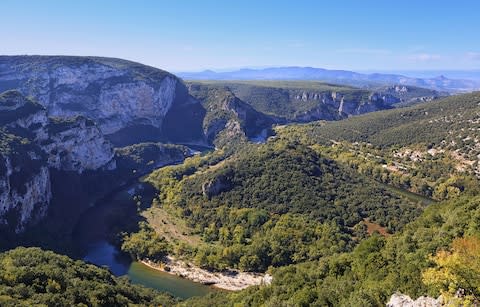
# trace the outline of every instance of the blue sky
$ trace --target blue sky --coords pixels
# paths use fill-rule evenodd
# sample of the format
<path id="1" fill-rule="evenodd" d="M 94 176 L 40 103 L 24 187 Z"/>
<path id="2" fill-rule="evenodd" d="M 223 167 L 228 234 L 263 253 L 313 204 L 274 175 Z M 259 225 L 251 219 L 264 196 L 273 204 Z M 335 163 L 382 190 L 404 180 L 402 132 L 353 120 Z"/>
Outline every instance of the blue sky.
<path id="1" fill-rule="evenodd" d="M 309 66 L 336 69 L 367 70 L 411 70 L 480 69 L 480 1 L 419 0 L 415 1 L 361 0 L 356 1 L 262 0 L 216 0 L 176 0 L 162 1 L 132 0 L 62 1 L 44 0 L 40 1 L 2 0 L 0 4 L 1 17 L 0 22 L 0 54 L 41 54 L 94 55 L 126 58 L 172 71 L 278 66 Z"/>

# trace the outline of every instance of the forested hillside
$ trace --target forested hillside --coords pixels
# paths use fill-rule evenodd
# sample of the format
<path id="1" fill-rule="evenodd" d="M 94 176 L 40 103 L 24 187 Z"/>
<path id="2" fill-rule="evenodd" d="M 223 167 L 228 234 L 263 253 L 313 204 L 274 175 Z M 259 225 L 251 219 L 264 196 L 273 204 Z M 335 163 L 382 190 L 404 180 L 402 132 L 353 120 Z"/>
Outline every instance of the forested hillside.
<path id="1" fill-rule="evenodd" d="M 411 107 L 372 113 L 336 122 L 322 122 L 301 126 L 300 132 L 303 133 L 303 141 L 310 143 L 327 143 L 331 140 L 356 142 L 365 141 L 377 146 L 389 146 L 394 145 L 403 146 L 415 144 L 420 144 L 449 149 L 457 149 L 463 154 L 470 154 L 476 156 L 478 150 L 475 139 L 478 135 L 478 120 L 480 109 L 480 92 L 448 97 L 440 100 Z"/>
<path id="2" fill-rule="evenodd" d="M 478 193 L 480 171 L 478 162 L 480 151 L 479 135 L 480 99 L 479 93 L 473 93 L 448 98 L 412 107 L 369 114 L 337 122 L 320 122 L 297 126 L 283 126 L 276 129 L 279 138 L 293 140 L 312 145 L 334 159 L 343 161 L 351 167 L 382 182 L 436 199 L 441 200 L 466 192 L 472 195 Z"/>
<path id="3" fill-rule="evenodd" d="M 260 145 L 244 145 L 231 155 L 212 154 L 187 160 L 184 164 L 160 169 L 147 178 L 160 192 L 146 218 L 154 226 L 148 230 L 163 235 L 162 228 L 155 224 L 156 214 L 171 215 L 185 221 L 186 229 L 199 240 L 195 249 L 178 237 L 167 236 L 162 251 L 181 257 L 191 258 L 199 266 L 213 270 L 236 268 L 241 270 L 268 271 L 273 274 L 273 285 L 252 287 L 237 294 L 219 295 L 189 300 L 183 304 L 202 306 L 206 304 L 217 306 L 239 303 L 249 306 L 329 305 L 338 306 L 381 306 L 397 291 L 416 297 L 429 294 L 436 297 L 441 293 L 450 300 L 475 301 L 479 291 L 464 279 L 461 267 L 456 266 L 452 272 L 460 277 L 444 276 L 443 260 L 454 254 L 461 258 L 475 252 L 480 226 L 478 222 L 478 183 L 473 166 L 460 160 L 466 147 L 449 147 L 456 133 L 463 133 L 474 140 L 479 136 L 474 126 L 479 100 L 478 94 L 469 94 L 410 108 L 366 115 L 338 122 L 283 126 L 275 128 L 277 135 Z M 398 126 L 416 137 L 392 136 Z M 464 297 L 455 297 L 453 288 L 466 290 Z M 441 128 L 434 128 L 433 123 L 446 118 Z M 425 128 L 433 131 L 432 138 L 421 133 Z M 359 131 L 360 139 L 350 133 L 350 129 Z M 459 263 L 473 270 L 475 264 Z M 419 194 L 442 201 L 437 203 Z"/>
<path id="4" fill-rule="evenodd" d="M 389 190 L 372 180 L 323 156 L 306 146 L 299 144 L 272 141 L 264 145 L 246 145 L 224 160 L 216 161 L 215 154 L 187 159 L 184 164 L 163 168 L 151 174 L 148 179 L 159 191 L 158 198 L 146 215 L 147 219 L 161 235 L 165 230 L 156 220 L 166 218 L 164 214 L 183 219 L 192 235 L 202 238 L 194 245 L 181 238 L 170 237 L 166 245 L 164 254 L 170 253 L 191 259 L 200 267 L 216 270 L 231 268 L 249 271 L 265 271 L 271 266 L 276 267 L 318 259 L 339 252 L 350 251 L 367 233 L 367 224 L 385 228 L 385 232 L 394 233 L 420 214 L 425 205 Z M 139 236 L 130 236 L 126 242 L 128 251 L 137 256 L 143 253 L 132 250 L 130 242 Z M 162 259 L 144 253 L 144 257 Z"/>
<path id="5" fill-rule="evenodd" d="M 415 221 L 406 226 L 402 232 L 388 238 L 374 235 L 360 243 L 352 252 L 336 254 L 317 261 L 283 267 L 275 270 L 272 287 L 253 287 L 242 292 L 195 299 L 185 302 L 184 306 L 220 306 L 237 304 L 248 306 L 309 306 L 313 305 L 324 306 L 384 306 L 392 294 L 398 291 L 416 297 L 428 294 L 436 296 L 443 292 L 445 297 L 460 301 L 470 307 L 469 303 L 478 300 L 479 292 L 478 268 L 480 264 L 478 257 L 480 250 L 480 224 L 478 219 L 480 212 L 480 197 L 465 197 L 431 206 Z M 439 261 L 430 256 L 436 255 L 447 260 L 451 254 L 460 262 L 454 263 L 443 262 L 438 268 L 435 263 Z M 465 289 L 465 297 L 453 299 L 455 291 L 460 288 Z M 477 255 L 468 259 L 468 255 Z M 436 273 L 437 278 L 431 278 Z"/>
<path id="6" fill-rule="evenodd" d="M 75 261 L 70 258 L 36 248 L 19 248 L 0 254 L 0 306 L 7 306 L 126 306 L 137 305 L 141 306 L 154 305 L 172 306 L 176 301 L 173 297 L 150 289 L 130 284 L 127 279 L 114 277 L 108 270 L 80 261 Z"/>

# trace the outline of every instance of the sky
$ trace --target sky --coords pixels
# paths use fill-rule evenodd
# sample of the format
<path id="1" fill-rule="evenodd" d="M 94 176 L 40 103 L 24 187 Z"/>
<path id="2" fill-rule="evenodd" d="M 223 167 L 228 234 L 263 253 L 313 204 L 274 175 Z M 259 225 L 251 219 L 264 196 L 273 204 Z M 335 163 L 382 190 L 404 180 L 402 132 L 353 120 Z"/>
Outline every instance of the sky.
<path id="1" fill-rule="evenodd" d="M 394 1 L 384 0 L 331 1 L 323 0 L 222 0 L 130 0 L 63 1 L 57 0 L 0 0 L 0 54 L 91 55 L 124 58 L 171 71 L 227 70 L 245 67 L 304 66 L 353 70 L 461 70 L 480 69 L 480 1 L 476 0 L 415 0 Z"/>

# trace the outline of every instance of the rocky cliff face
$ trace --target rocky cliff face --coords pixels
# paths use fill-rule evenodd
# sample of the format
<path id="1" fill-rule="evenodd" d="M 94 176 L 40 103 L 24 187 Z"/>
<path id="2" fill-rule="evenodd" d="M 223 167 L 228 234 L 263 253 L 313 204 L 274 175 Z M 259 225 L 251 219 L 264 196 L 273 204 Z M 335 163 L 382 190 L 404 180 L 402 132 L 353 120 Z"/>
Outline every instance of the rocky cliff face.
<path id="1" fill-rule="evenodd" d="M 50 174 L 47 167 L 42 167 L 31 177 L 22 182 L 23 186 L 19 189 L 15 184 L 18 183 L 13 178 L 14 170 L 7 160 L 7 173 L 2 177 L 0 177 L 0 208 L 0 224 L 5 224 L 12 227 L 16 233 L 21 232 L 28 223 L 34 222 L 42 218 L 45 214 L 52 196 L 51 191 L 50 178 Z M 16 172 L 18 174 L 18 167 Z"/>
<path id="2" fill-rule="evenodd" d="M 86 170 L 97 170 L 99 169 L 112 170 L 116 168 L 116 162 L 114 159 L 114 150 L 112 144 L 105 139 L 93 121 L 80 117 L 63 119 L 51 119 L 47 127 L 48 134 L 49 138 L 41 143 L 41 148 L 48 153 L 48 165 L 61 170 L 70 171 L 75 171 L 81 173 Z"/>
<path id="3" fill-rule="evenodd" d="M 89 57 L 58 57 L 36 56 L 20 56 L 10 57 L 2 56 L 0 60 L 0 90 L 15 89 L 19 90 L 22 94 L 32 96 L 46 109 L 48 116 L 63 117 L 82 116 L 94 120 L 103 134 L 112 134 L 133 125 L 148 125 L 159 129 L 158 133 L 161 133 L 162 123 L 173 103 L 181 103 L 185 100 L 186 90 L 183 84 L 174 76 L 164 71 L 143 65 L 123 60 L 116 59 Z"/>
<path id="4" fill-rule="evenodd" d="M 442 94 L 431 90 L 406 86 L 392 86 L 369 90 L 329 84 L 318 82 L 305 82 L 245 81 L 246 82 L 212 82 L 208 83 L 190 82 L 191 86 L 200 85 L 227 89 L 242 101 L 252 106 L 255 110 L 271 116 L 276 122 L 306 122 L 318 120 L 336 120 L 365 113 L 394 107 L 399 103 L 412 103 L 426 101 L 442 96 Z"/>
<path id="5" fill-rule="evenodd" d="M 23 230 L 27 223 L 40 219 L 45 213 L 52 196 L 51 194 L 50 175 L 49 170 L 46 164 L 45 154 L 34 144 L 23 138 L 7 133 L 3 130 L 0 130 L 0 225 L 6 225 L 12 230 L 19 232 Z"/>
<path id="6" fill-rule="evenodd" d="M 239 138 L 244 139 L 254 137 L 270 126 L 276 121 L 269 116 L 257 111 L 251 106 L 234 95 L 228 88 L 198 84 L 188 84 L 189 93 L 200 102 L 205 111 L 205 116 L 202 122 L 203 132 L 207 141 L 221 147 L 226 142 Z"/>
<path id="7" fill-rule="evenodd" d="M 391 108 L 400 103 L 408 103 L 427 102 L 437 98 L 446 96 L 448 94 L 426 89 L 398 85 L 381 88 L 374 91 L 368 91 L 360 90 L 343 93 L 334 91 L 328 92 L 321 91 L 289 90 L 288 93 L 290 101 L 297 102 L 309 103 L 314 106 L 308 110 L 295 114 L 292 119 L 294 121 L 300 121 L 304 122 L 322 119 L 329 120 L 333 120 L 355 115 Z"/>
<path id="8" fill-rule="evenodd" d="M 385 306 L 390 307 L 437 307 L 444 306 L 443 302 L 442 297 L 435 299 L 431 297 L 422 296 L 414 300 L 408 296 L 400 293 L 397 293 L 392 295 L 390 299 Z"/>
<path id="9" fill-rule="evenodd" d="M 48 118 L 46 109 L 33 100 L 26 98 L 17 91 L 8 91 L 0 95 L 0 225 L 7 225 L 16 232 L 22 231 L 27 224 L 38 220 L 45 215 L 52 197 L 50 168 L 54 168 L 64 171 L 72 171 L 80 173 L 86 170 L 112 169 L 116 167 L 113 147 L 103 136 L 93 122 L 81 117 L 61 119 Z"/>
<path id="10" fill-rule="evenodd" d="M 33 100 L 26 98 L 17 91 L 8 91 L 0 95 L 0 110 L 2 114 L 0 118 L 1 122 L 7 130 L 14 134 L 27 135 L 32 134 L 31 139 L 48 155 L 47 166 L 61 170 L 81 172 L 85 170 L 96 170 L 101 168 L 110 169 L 115 169 L 114 152 L 113 147 L 104 137 L 93 121 L 80 116 L 61 118 L 48 118 L 46 110 Z"/>
<path id="11" fill-rule="evenodd" d="M 309 121 L 321 119 L 332 120 L 353 115 L 357 115 L 383 109 L 389 108 L 389 105 L 400 102 L 400 99 L 388 94 L 382 95 L 378 93 L 367 93 L 360 91 L 354 94 L 345 94 L 338 92 L 313 92 L 293 90 L 289 92 L 290 97 L 297 101 L 315 103 L 314 107 L 294 116 L 293 120 L 298 121 Z"/>

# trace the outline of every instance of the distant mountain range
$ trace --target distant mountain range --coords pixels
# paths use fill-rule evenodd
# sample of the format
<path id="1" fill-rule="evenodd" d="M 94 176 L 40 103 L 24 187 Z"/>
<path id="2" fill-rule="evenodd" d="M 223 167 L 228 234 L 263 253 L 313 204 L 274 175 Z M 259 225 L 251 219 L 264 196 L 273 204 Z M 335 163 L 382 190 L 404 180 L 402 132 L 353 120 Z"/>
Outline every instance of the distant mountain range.
<path id="1" fill-rule="evenodd" d="M 207 70 L 200 72 L 180 72 L 176 75 L 186 80 L 318 80 L 340 84 L 369 88 L 387 85 L 405 85 L 414 86 L 432 89 L 440 91 L 457 92 L 468 92 L 480 89 L 480 81 L 472 79 L 449 79 L 442 75 L 435 77 L 424 78 L 408 77 L 404 75 L 397 74 L 377 73 L 368 74 L 342 70 L 331 70 L 319 68 L 307 67 L 278 67 L 276 68 L 254 69 L 243 69 L 226 72 L 216 72 L 211 70 Z"/>

